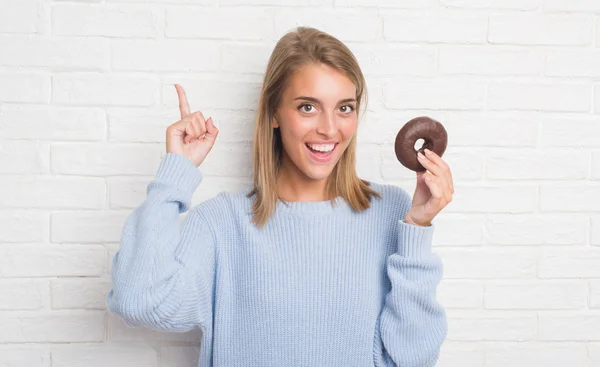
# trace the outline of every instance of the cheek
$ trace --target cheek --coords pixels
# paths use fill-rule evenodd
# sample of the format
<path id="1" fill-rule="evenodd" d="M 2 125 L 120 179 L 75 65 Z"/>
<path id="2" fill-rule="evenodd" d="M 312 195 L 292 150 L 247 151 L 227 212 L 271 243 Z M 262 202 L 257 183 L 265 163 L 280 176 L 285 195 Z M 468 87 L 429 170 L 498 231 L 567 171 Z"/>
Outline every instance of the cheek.
<path id="1" fill-rule="evenodd" d="M 356 133 L 357 129 L 357 120 L 358 119 L 354 118 L 352 119 L 348 119 L 342 123 L 341 128 L 340 126 L 340 131 L 344 139 L 347 140 L 349 139 Z"/>
<path id="2" fill-rule="evenodd" d="M 301 117 L 296 115 L 287 117 L 284 124 L 282 124 L 282 137 L 287 141 L 298 140 L 302 140 L 311 130 L 313 125 L 310 119 Z"/>

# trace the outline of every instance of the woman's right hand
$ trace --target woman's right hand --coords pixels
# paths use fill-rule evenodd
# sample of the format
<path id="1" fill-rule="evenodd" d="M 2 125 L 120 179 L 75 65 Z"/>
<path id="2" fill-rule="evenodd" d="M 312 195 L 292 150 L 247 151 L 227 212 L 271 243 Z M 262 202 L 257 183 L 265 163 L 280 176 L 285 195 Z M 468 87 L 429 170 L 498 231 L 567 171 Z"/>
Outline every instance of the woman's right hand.
<path id="1" fill-rule="evenodd" d="M 181 119 L 168 127 L 166 131 L 166 149 L 167 153 L 174 153 L 182 155 L 188 158 L 198 167 L 204 160 L 212 148 L 217 137 L 219 131 L 212 121 L 212 116 L 207 121 L 199 110 L 190 114 L 190 109 L 185 92 L 180 85 L 175 84 L 179 100 L 179 107 L 181 115 Z"/>

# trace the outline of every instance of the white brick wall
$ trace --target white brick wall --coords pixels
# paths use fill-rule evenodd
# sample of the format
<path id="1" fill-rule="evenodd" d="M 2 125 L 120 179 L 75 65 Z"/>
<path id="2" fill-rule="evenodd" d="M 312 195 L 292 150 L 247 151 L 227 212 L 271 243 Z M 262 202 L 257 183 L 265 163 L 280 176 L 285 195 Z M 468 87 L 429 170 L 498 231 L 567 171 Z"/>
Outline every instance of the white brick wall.
<path id="1" fill-rule="evenodd" d="M 600 1 L 594 0 L 321 0 L 3 0 L 0 5 L 0 295 L 0 365 L 10 367 L 191 367 L 197 365 L 200 332 L 169 334 L 129 327 L 105 310 L 112 256 L 118 249 L 121 226 L 128 213 L 144 199 L 146 186 L 164 153 L 165 128 L 179 117 L 174 82 L 184 84 L 193 108 L 213 117 L 222 134 L 204 165 L 205 180 L 194 196 L 195 205 L 223 190 L 237 190 L 250 183 L 252 122 L 262 75 L 273 44 L 287 30 L 297 25 L 312 25 L 338 36 L 355 52 L 368 79 L 369 110 L 359 126 L 358 169 L 363 178 L 396 184 L 413 192 L 415 175 L 397 163 L 392 149 L 396 133 L 406 120 L 424 114 L 444 122 L 450 137 L 446 158 L 454 171 L 456 198 L 438 217 L 435 245 L 446 266 L 438 297 L 448 310 L 450 330 L 438 365 L 444 367 L 600 367 Z"/>

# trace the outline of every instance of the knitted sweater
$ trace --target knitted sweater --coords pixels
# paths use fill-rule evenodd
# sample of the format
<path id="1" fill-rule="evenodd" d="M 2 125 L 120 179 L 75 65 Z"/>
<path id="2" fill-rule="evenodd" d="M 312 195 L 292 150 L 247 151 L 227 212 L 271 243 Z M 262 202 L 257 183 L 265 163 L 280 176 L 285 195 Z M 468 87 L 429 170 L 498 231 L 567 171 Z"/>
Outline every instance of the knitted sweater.
<path id="1" fill-rule="evenodd" d="M 442 276 L 441 260 L 431 250 L 434 225 L 422 228 L 402 221 L 412 202 L 406 191 L 393 185 L 371 182 L 371 187 L 382 194 L 382 199 L 373 197 L 370 209 L 357 213 L 339 196 L 332 207 L 329 201 L 307 202 L 278 202 L 275 213 L 262 230 L 250 222 L 252 198 L 247 198 L 248 189 L 235 193 L 223 192 L 190 209 L 192 194 L 202 181 L 201 169 L 181 154 L 167 153 L 161 161 L 156 176 L 147 186 L 147 198 L 128 217 L 123 228 L 120 249 L 113 259 L 112 276 L 113 286 L 107 298 L 107 306 L 111 312 L 120 316 L 128 326 L 143 326 L 154 329 L 181 332 L 201 327 L 202 339 L 199 360 L 200 367 L 343 366 L 408 366 L 419 367 L 434 366 L 447 331 L 446 312 L 436 300 L 436 288 Z M 180 226 L 179 214 L 188 212 Z"/>

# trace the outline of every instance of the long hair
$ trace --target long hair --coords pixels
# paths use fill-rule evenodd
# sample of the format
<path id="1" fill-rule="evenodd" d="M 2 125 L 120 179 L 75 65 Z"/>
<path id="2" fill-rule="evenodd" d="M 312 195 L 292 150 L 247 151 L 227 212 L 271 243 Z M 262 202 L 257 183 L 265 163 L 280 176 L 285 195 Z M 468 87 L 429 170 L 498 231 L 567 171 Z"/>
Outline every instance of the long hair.
<path id="1" fill-rule="evenodd" d="M 283 147 L 279 129 L 274 129 L 271 123 L 279 104 L 282 94 L 291 75 L 301 67 L 310 64 L 323 64 L 342 72 L 353 82 L 356 88 L 357 114 L 366 103 L 366 84 L 364 76 L 355 57 L 348 47 L 331 35 L 310 27 L 299 27 L 285 35 L 278 41 L 269 59 L 258 104 L 253 143 L 253 187 L 246 197 L 255 195 L 252 207 L 253 221 L 259 227 L 263 227 L 275 209 L 278 199 L 276 181 L 282 161 Z M 326 189 L 332 200 L 339 195 L 357 212 L 369 208 L 372 195 L 381 198 L 380 194 L 369 187 L 369 182 L 359 178 L 356 172 L 356 135 L 355 133 L 327 181 Z"/>

